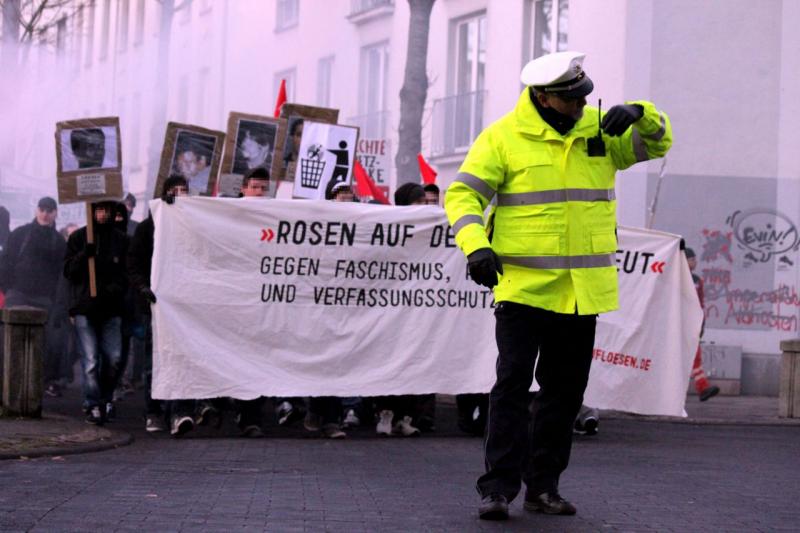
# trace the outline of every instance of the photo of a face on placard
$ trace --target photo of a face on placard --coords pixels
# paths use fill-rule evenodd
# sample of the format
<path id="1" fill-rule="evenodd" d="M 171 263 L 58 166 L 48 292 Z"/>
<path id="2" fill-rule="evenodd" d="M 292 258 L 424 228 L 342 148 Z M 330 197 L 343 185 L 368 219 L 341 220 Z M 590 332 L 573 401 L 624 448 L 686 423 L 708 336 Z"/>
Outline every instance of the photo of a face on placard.
<path id="1" fill-rule="evenodd" d="M 193 125 L 169 122 L 167 126 L 156 185 L 154 192 L 155 199 L 160 196 L 164 181 L 171 175 L 178 175 L 183 177 L 187 180 L 190 195 L 212 195 L 220 167 L 225 140 L 225 133 Z"/>
<path id="2" fill-rule="evenodd" d="M 323 108 L 298 104 L 286 103 L 281 107 L 280 116 L 287 120 L 288 129 L 283 150 L 282 160 L 283 178 L 290 181 L 294 179 L 299 158 L 299 152 L 306 121 L 313 121 L 319 123 L 335 124 L 338 120 L 339 109 Z"/>
<path id="3" fill-rule="evenodd" d="M 60 172 L 66 172 L 88 170 L 104 170 L 115 169 L 119 167 L 119 156 L 118 151 L 117 128 L 113 126 L 92 127 L 67 129 L 60 130 L 60 152 L 61 167 Z"/>
<path id="4" fill-rule="evenodd" d="M 238 125 L 235 144 L 235 153 L 233 163 L 233 174 L 244 174 L 249 170 L 259 167 L 269 169 L 271 168 L 273 155 L 277 138 L 278 126 L 274 124 L 242 119 L 238 121 Z"/>
<path id="5" fill-rule="evenodd" d="M 201 134 L 193 131 L 183 130 L 178 130 L 175 142 L 170 174 L 183 176 L 188 182 L 190 195 L 197 195 L 205 193 L 208 189 L 212 166 L 217 140 L 215 136 Z"/>

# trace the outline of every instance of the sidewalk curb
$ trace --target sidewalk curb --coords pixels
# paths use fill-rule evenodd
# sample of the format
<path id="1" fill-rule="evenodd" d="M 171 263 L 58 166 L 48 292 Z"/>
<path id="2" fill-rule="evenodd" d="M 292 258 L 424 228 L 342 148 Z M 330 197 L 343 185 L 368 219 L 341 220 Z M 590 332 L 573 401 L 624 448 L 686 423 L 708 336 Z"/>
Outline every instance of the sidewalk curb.
<path id="1" fill-rule="evenodd" d="M 27 449 L 23 447 L 13 452 L 0 452 L 0 461 L 5 460 L 14 460 L 43 457 L 48 456 L 59 456 L 72 455 L 104 451 L 117 448 L 131 444 L 135 440 L 131 434 L 121 430 L 112 430 L 105 428 L 113 435 L 109 438 L 80 444 L 75 444 L 68 446 L 56 446 L 36 447 Z"/>
<path id="2" fill-rule="evenodd" d="M 638 415 L 627 413 L 611 411 L 601 411 L 601 419 L 616 420 L 642 421 L 652 423 L 664 423 L 694 425 L 723 426 L 759 426 L 782 427 L 800 427 L 800 419 L 770 419 L 762 420 L 740 419 L 708 418 L 677 417 L 648 415 Z"/>

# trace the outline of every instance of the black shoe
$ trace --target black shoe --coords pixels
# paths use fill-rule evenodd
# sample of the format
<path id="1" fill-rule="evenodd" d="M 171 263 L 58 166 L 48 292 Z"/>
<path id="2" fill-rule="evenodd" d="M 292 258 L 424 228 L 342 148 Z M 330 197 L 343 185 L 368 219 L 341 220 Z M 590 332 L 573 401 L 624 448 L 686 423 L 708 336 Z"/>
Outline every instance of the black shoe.
<path id="1" fill-rule="evenodd" d="M 509 518 L 508 505 L 508 501 L 505 496 L 498 494 L 491 494 L 482 498 L 479 508 L 479 518 L 485 520 L 506 520 Z"/>
<path id="2" fill-rule="evenodd" d="M 106 407 L 105 414 L 105 418 L 107 422 L 111 422 L 115 420 L 116 418 L 116 410 L 114 404 L 111 402 L 107 402 Z"/>
<path id="3" fill-rule="evenodd" d="M 524 509 L 528 511 L 534 511 L 554 515 L 572 515 L 576 514 L 576 507 L 569 502 L 563 499 L 556 491 L 551 492 L 545 492 L 533 497 L 526 495 L 524 505 Z"/>
<path id="4" fill-rule="evenodd" d="M 700 393 L 700 401 L 706 401 L 711 398 L 717 395 L 720 391 L 719 386 L 709 386 Z"/>
<path id="5" fill-rule="evenodd" d="M 599 424 L 597 418 L 589 417 L 584 420 L 583 424 L 583 428 L 585 435 L 589 436 L 596 435 L 598 431 L 598 426 Z"/>

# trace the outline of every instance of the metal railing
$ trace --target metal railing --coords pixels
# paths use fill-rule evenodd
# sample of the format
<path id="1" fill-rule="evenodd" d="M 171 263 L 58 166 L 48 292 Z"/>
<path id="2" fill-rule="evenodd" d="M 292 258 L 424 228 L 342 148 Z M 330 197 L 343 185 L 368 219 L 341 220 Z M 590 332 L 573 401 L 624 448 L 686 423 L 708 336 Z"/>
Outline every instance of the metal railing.
<path id="1" fill-rule="evenodd" d="M 487 91 L 476 91 L 434 100 L 433 106 L 432 137 L 432 155 L 437 156 L 452 154 L 458 151 L 467 149 L 483 128 L 483 109 Z"/>
<path id="2" fill-rule="evenodd" d="M 351 0 L 351 6 L 350 17 L 355 16 L 380 7 L 394 7 L 394 0 Z"/>
<path id="3" fill-rule="evenodd" d="M 382 111 L 351 117 L 347 119 L 347 124 L 360 127 L 359 138 L 378 139 L 386 138 L 389 120 L 390 115 L 388 111 Z"/>

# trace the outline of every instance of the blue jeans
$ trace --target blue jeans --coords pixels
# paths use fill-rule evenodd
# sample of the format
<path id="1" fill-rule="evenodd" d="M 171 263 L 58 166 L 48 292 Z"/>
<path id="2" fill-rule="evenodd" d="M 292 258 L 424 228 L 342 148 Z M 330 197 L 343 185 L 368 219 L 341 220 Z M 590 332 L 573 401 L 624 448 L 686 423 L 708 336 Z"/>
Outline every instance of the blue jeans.
<path id="1" fill-rule="evenodd" d="M 105 407 L 105 404 L 112 401 L 114 392 L 122 370 L 121 339 L 121 317 L 117 316 L 104 319 L 91 319 L 84 315 L 76 315 L 75 320 L 75 326 L 82 357 L 84 401 L 83 405 L 86 410 L 96 406 Z"/>

